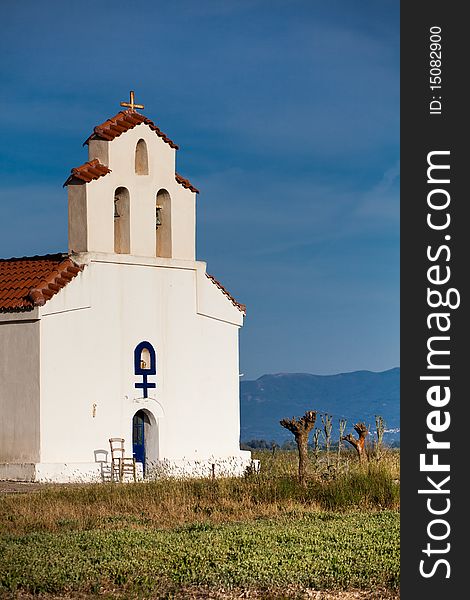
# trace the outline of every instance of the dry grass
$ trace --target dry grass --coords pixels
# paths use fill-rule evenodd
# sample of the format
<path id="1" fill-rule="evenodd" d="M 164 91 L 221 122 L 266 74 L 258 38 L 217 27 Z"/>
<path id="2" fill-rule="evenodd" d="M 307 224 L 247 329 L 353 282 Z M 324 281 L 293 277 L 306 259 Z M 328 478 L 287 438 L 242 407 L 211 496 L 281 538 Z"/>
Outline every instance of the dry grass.
<path id="1" fill-rule="evenodd" d="M 383 448 L 379 460 L 376 456 L 374 449 L 366 446 L 369 457 L 369 463 L 362 466 L 358 463 L 357 453 L 351 449 L 343 442 L 338 465 L 338 456 L 337 449 L 330 449 L 330 470 L 338 475 L 366 470 L 370 466 L 379 466 L 389 473 L 393 479 L 400 480 L 400 453 L 398 449 Z M 287 451 L 278 449 L 273 452 L 266 450 L 253 451 L 253 457 L 261 460 L 265 474 L 291 476 L 297 474 L 298 462 L 298 455 L 296 451 Z M 308 471 L 310 478 L 322 478 L 328 470 L 326 452 L 321 450 L 316 458 L 315 452 L 309 447 L 309 466 Z"/>
<path id="2" fill-rule="evenodd" d="M 367 466 L 360 466 L 352 453 L 345 453 L 338 468 L 327 469 L 323 455 L 315 462 L 312 457 L 307 489 L 300 487 L 296 480 L 297 459 L 295 452 L 259 452 L 255 455 L 262 460 L 262 472 L 243 478 L 186 480 L 169 479 L 133 484 L 43 485 L 34 493 L 2 494 L 0 506 L 0 533 L 21 534 L 37 531 L 56 532 L 95 529 L 118 529 L 124 526 L 136 528 L 173 528 L 187 524 L 205 522 L 213 524 L 300 515 L 317 510 L 349 510 L 397 508 L 399 501 L 399 453 L 390 452 L 378 463 L 371 461 Z"/>

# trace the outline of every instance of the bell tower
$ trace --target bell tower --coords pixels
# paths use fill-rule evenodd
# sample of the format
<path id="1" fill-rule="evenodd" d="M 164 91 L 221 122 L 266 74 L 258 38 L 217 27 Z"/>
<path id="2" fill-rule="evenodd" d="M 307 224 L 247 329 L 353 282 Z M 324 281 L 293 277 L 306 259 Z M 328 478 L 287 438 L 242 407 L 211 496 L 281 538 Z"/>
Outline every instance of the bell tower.
<path id="1" fill-rule="evenodd" d="M 198 191 L 190 182 L 175 171 L 177 145 L 148 118 L 135 110 L 145 108 L 140 104 L 135 104 L 135 93 L 131 90 L 129 102 L 120 102 L 124 110 L 96 127 L 85 143 L 88 147 L 88 162 L 71 170 L 71 174 L 64 185 L 68 187 L 69 225 L 69 253 L 91 252 L 109 255 L 105 260 L 112 261 L 115 254 L 195 261 L 196 195 Z"/>

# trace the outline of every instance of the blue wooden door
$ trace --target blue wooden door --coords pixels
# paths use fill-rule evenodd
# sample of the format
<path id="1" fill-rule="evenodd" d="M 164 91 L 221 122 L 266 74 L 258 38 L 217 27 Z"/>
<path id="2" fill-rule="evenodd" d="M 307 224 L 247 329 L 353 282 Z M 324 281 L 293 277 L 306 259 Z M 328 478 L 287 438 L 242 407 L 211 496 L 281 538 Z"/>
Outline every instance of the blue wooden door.
<path id="1" fill-rule="evenodd" d="M 142 462 L 145 471 L 145 415 L 143 411 L 138 411 L 133 418 L 133 454 L 136 462 Z"/>

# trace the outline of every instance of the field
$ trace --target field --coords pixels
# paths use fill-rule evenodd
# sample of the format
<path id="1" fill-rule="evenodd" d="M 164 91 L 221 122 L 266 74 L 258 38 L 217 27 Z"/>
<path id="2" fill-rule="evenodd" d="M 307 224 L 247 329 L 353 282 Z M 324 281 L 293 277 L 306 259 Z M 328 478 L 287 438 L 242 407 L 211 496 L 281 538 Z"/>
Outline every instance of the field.
<path id="1" fill-rule="evenodd" d="M 240 479 L 175 480 L 169 479 L 133 484 L 69 485 L 44 485 L 32 492 L 0 495 L 0 593 L 5 597 L 26 598 L 32 594 L 50 597 L 202 598 L 398 598 L 399 579 L 399 453 L 388 451 L 380 459 L 361 466 L 353 455 L 344 452 L 339 463 L 333 454 L 327 459 L 324 453 L 310 457 L 309 476 L 306 488 L 297 484 L 295 452 L 255 452 L 262 462 L 262 471 Z"/>

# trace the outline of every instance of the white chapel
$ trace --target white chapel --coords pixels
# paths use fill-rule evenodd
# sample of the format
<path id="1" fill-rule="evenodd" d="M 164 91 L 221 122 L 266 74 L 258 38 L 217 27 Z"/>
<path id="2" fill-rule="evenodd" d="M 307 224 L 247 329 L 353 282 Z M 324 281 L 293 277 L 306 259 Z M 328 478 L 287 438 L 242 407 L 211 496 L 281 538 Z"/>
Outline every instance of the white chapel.
<path id="1" fill-rule="evenodd" d="M 162 473 L 189 475 L 241 474 L 252 459 L 250 453 L 240 450 L 238 337 L 246 309 L 206 269 L 206 263 L 195 259 L 196 187 L 175 171 L 177 145 L 137 109 L 132 91 L 130 100 L 118 114 L 95 127 L 87 141 L 88 161 L 73 169 L 65 184 L 68 191 L 68 253 L 0 260 L 0 479 L 61 482 L 102 480 L 110 471 L 112 459 L 110 439 L 121 440 L 121 455 L 132 461 L 139 477 Z"/>

